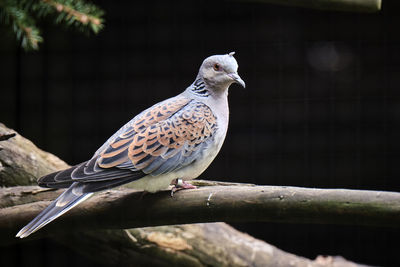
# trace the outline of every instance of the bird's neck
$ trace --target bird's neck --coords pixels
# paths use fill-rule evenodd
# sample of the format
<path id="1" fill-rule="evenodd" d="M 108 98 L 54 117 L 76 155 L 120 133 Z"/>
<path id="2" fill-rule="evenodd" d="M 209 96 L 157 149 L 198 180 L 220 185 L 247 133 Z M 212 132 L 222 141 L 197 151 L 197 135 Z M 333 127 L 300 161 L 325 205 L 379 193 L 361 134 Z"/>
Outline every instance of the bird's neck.
<path id="1" fill-rule="evenodd" d="M 197 77 L 196 79 L 189 88 L 189 89 L 194 95 L 202 97 L 208 97 L 211 93 L 206 84 L 202 78 Z"/>
<path id="2" fill-rule="evenodd" d="M 183 92 L 183 95 L 201 101 L 212 109 L 213 113 L 218 117 L 223 125 L 227 125 L 229 119 L 228 94 L 228 86 L 219 90 L 218 89 L 210 88 L 205 81 L 201 78 L 197 77 L 195 81 Z"/>
<path id="3" fill-rule="evenodd" d="M 197 96 L 202 97 L 206 97 L 210 96 L 217 97 L 226 97 L 228 93 L 228 89 L 229 85 L 224 88 L 210 88 L 210 85 L 209 85 L 205 82 L 203 78 L 199 77 L 196 78 L 196 79 L 191 85 L 188 89 L 189 89 L 191 93 Z"/>

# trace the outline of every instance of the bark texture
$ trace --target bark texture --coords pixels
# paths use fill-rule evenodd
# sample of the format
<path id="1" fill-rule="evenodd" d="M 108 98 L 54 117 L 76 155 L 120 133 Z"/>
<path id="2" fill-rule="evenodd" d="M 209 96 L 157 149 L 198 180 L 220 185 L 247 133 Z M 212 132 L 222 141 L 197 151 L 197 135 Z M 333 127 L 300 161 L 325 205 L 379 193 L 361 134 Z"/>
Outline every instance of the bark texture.
<path id="1" fill-rule="evenodd" d="M 365 265 L 356 264 L 348 261 L 341 257 L 320 256 L 314 261 L 285 252 L 275 247 L 236 230 L 224 223 L 204 223 L 195 224 L 139 228 L 126 230 L 113 230 L 90 232 L 76 232 L 71 235 L 54 237 L 60 242 L 67 245 L 82 254 L 90 257 L 93 261 L 120 266 L 244 266 L 283 267 L 293 266 L 300 267 L 321 267 L 325 266 L 336 267 L 360 267 Z"/>

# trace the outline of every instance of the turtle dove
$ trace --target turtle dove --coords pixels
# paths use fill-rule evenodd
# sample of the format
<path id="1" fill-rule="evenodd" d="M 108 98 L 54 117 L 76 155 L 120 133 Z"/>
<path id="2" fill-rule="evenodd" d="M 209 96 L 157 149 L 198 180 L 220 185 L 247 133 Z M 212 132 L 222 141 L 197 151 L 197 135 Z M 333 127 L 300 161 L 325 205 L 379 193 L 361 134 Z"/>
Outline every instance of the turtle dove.
<path id="1" fill-rule="evenodd" d="M 227 132 L 229 112 L 227 99 L 229 86 L 233 83 L 238 83 L 245 88 L 245 83 L 237 73 L 238 65 L 232 53 L 224 55 L 214 55 L 205 59 L 194 82 L 182 93 L 152 106 L 135 117 L 115 133 L 96 151 L 91 159 L 68 169 L 47 175 L 37 180 L 40 186 L 52 188 L 69 188 L 27 225 L 18 232 L 17 237 L 24 238 L 38 230 L 88 198 L 95 192 L 130 183 L 129 187 L 150 192 L 156 192 L 166 188 L 174 182 L 176 188 L 195 188 L 184 180 L 197 178 L 211 163 L 221 148 Z"/>

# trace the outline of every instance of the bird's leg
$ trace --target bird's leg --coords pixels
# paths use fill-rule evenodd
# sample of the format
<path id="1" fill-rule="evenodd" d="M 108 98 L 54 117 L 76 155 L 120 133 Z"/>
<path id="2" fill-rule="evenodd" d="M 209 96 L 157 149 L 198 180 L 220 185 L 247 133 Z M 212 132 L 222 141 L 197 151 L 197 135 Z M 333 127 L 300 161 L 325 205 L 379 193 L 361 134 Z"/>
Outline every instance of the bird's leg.
<path id="1" fill-rule="evenodd" d="M 173 185 L 173 188 L 171 190 L 171 197 L 172 197 L 174 193 L 180 190 L 185 189 L 193 189 L 197 188 L 197 187 L 191 184 L 186 182 L 182 179 L 181 178 L 177 178 L 172 181 L 171 185 Z"/>

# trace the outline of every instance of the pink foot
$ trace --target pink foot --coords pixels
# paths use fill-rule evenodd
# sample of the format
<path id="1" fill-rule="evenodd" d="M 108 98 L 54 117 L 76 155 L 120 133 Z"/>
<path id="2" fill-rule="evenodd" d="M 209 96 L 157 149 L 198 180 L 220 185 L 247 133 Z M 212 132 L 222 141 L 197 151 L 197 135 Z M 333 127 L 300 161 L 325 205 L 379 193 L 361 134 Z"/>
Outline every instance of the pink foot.
<path id="1" fill-rule="evenodd" d="M 174 186 L 171 191 L 171 197 L 172 197 L 174 193 L 180 190 L 185 189 L 196 189 L 197 187 L 191 184 L 186 182 L 183 180 L 179 178 L 177 179 L 176 179 L 170 184 L 174 185 Z"/>

